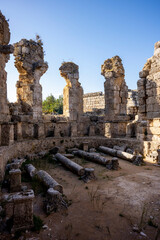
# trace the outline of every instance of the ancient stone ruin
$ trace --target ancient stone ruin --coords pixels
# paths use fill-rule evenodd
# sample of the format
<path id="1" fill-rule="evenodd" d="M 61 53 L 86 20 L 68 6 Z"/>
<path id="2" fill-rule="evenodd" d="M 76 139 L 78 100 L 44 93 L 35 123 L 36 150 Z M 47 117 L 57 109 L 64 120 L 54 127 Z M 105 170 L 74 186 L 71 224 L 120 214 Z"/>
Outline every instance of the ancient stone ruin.
<path id="1" fill-rule="evenodd" d="M 80 83 L 78 82 L 79 76 L 79 70 L 78 72 L 79 67 L 75 64 L 71 62 L 64 62 L 60 68 L 59 68 L 61 76 L 65 78 L 67 84 L 63 90 L 63 112 L 64 116 L 69 117 L 70 120 L 76 120 L 80 117 L 79 116 L 83 114 L 83 90 Z"/>
<path id="2" fill-rule="evenodd" d="M 94 173 L 94 168 L 90 167 L 85 168 L 70 159 L 76 156 L 80 157 L 92 163 L 100 164 L 107 170 L 119 170 L 119 158 L 134 164 L 139 165 L 147 159 L 155 163 L 159 166 L 160 162 L 159 152 L 160 146 L 160 42 L 156 43 L 153 57 L 149 58 L 143 69 L 139 74 L 140 78 L 137 83 L 139 89 L 135 90 L 128 89 L 125 80 L 125 71 L 120 56 L 115 56 L 106 60 L 101 67 L 101 74 L 105 77 L 104 88 L 104 93 L 93 93 L 83 95 L 83 89 L 79 81 L 79 66 L 72 62 L 63 62 L 60 68 L 60 74 L 66 81 L 66 85 L 63 90 L 63 115 L 55 115 L 51 114 L 45 115 L 42 112 L 42 88 L 40 82 L 40 78 L 48 70 L 48 65 L 44 58 L 43 44 L 37 36 L 37 41 L 31 40 L 23 39 L 13 45 L 9 45 L 10 37 L 9 25 L 4 16 L 0 12 L 0 130 L 0 181 L 3 181 L 5 174 L 5 170 L 9 171 L 9 185 L 8 192 L 1 197 L 5 202 L 5 207 L 10 206 L 10 211 L 7 216 L 13 218 L 13 230 L 30 228 L 33 224 L 33 205 L 34 193 L 31 189 L 27 191 L 21 184 L 21 173 L 20 166 L 24 162 L 28 159 L 32 160 L 44 156 L 43 151 L 51 151 L 52 156 L 52 160 L 57 161 L 86 182 L 97 179 Z M 45 207 L 49 213 L 60 205 L 67 208 L 68 206 L 63 198 L 63 187 L 54 180 L 47 172 L 42 169 L 38 171 L 32 164 L 26 164 L 25 170 L 29 175 L 32 180 L 34 177 L 47 187 L 47 197 L 45 201 Z M 15 66 L 19 73 L 19 79 L 16 84 L 17 90 L 17 100 L 14 104 L 7 101 L 7 74 L 5 70 L 5 66 L 9 59 L 10 54 L 13 54 L 15 58 Z M 112 159 L 107 159 L 105 154 L 112 156 Z M 19 160 L 25 157 L 24 161 Z M 15 162 L 10 162 L 15 158 Z"/>
<path id="3" fill-rule="evenodd" d="M 125 74 L 124 72 L 124 68 L 122 64 L 122 61 L 119 56 L 118 56 L 113 57 L 113 58 L 105 60 L 105 61 L 101 68 L 101 73 L 105 78 L 104 88 L 105 90 L 105 113 L 107 120 L 116 120 L 120 118 L 120 116 L 125 116 L 126 114 L 127 101 L 128 93 L 128 88 L 125 82 L 124 78 Z"/>
<path id="4" fill-rule="evenodd" d="M 44 61 L 44 54 L 42 44 L 40 40 L 36 42 L 32 40 L 30 40 L 22 39 L 22 40 L 15 44 L 14 45 L 15 66 L 17 69 L 20 75 L 19 76 L 19 80 L 16 85 L 17 89 L 17 102 L 20 106 L 22 114 L 32 116 L 33 120 L 37 120 L 37 121 L 42 119 L 42 88 L 39 82 L 40 81 L 40 77 L 46 72 L 48 68 L 48 64 Z"/>

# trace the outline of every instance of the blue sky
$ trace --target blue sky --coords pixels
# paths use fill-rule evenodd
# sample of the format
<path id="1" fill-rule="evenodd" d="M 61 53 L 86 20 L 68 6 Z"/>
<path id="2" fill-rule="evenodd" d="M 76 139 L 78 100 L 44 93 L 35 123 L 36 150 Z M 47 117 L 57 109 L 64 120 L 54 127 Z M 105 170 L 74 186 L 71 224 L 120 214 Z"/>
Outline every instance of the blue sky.
<path id="1" fill-rule="evenodd" d="M 48 72 L 41 77 L 41 82 L 43 89 L 43 100 L 51 93 L 56 97 L 63 93 L 63 89 L 65 85 L 65 80 L 59 75 L 59 68 L 63 61 L 72 61 L 79 65 L 80 81 L 85 93 L 99 91 L 103 91 L 104 78 L 101 74 L 101 66 L 106 59 L 118 54 L 122 59 L 125 70 L 125 79 L 129 88 L 133 89 L 137 88 L 138 73 L 143 67 L 147 59 L 153 55 L 154 43 L 160 40 L 160 1 L 150 0 L 71 0 L 0 0 L 0 9 L 9 21 L 11 33 L 11 39 L 10 43 L 14 43 L 24 38 L 31 39 L 35 39 L 36 34 L 40 35 L 44 44 L 45 58 L 49 65 Z M 18 73 L 14 65 L 14 59 L 12 55 L 10 60 L 7 64 L 6 69 L 8 73 L 7 84 L 8 82 L 8 98 L 11 102 L 16 100 L 16 89 L 15 85 L 18 78 Z"/>

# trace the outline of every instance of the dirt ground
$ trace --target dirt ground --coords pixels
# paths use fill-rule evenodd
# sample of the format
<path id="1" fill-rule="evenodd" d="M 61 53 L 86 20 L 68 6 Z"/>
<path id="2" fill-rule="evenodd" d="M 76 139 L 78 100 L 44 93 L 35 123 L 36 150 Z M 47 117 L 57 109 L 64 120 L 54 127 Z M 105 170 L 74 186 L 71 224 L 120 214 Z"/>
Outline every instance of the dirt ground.
<path id="1" fill-rule="evenodd" d="M 45 160 L 36 160 L 34 164 L 36 168 L 45 170 L 59 183 L 63 186 L 64 192 L 71 204 L 67 210 L 63 210 L 59 212 L 51 213 L 48 217 L 43 211 L 43 197 L 41 193 L 37 195 L 34 202 L 34 214 L 40 216 L 40 217 L 48 227 L 40 231 L 40 233 L 28 232 L 19 239 L 29 239 L 34 237 L 40 240 L 111 240 L 132 240 L 147 239 L 156 240 L 160 239 L 160 235 L 159 231 L 160 227 L 160 168 L 149 164 L 145 166 L 136 166 L 128 162 L 119 159 L 120 168 L 119 171 L 109 171 L 103 166 L 93 163 L 84 161 L 83 159 L 75 158 L 72 160 L 85 167 L 93 167 L 95 171 L 96 180 L 85 183 L 81 180 L 77 176 L 60 165 L 49 163 Z M 133 228 L 137 228 L 142 229 L 140 233 L 134 231 Z M 107 156 L 106 157 L 111 159 L 111 157 Z"/>

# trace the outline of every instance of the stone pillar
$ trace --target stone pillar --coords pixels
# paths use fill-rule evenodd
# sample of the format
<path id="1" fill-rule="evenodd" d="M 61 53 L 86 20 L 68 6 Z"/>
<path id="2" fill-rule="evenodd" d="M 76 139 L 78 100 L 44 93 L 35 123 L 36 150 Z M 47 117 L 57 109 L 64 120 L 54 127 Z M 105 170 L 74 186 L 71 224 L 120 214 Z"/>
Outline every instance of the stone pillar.
<path id="1" fill-rule="evenodd" d="M 75 123 L 76 124 L 72 124 L 71 129 L 71 137 L 77 137 L 77 124 Z"/>
<path id="2" fill-rule="evenodd" d="M 80 117 L 79 116 L 83 114 L 83 90 L 78 80 L 79 79 L 79 75 L 78 66 L 75 64 L 71 62 L 64 62 L 60 68 L 59 68 L 61 76 L 64 77 L 67 83 L 67 84 L 63 90 L 63 114 L 71 120 L 76 120 Z"/>
<path id="3" fill-rule="evenodd" d="M 112 129 L 111 123 L 107 122 L 106 124 L 105 122 L 105 137 L 110 138 L 112 137 L 112 131 L 111 127 Z"/>
<path id="4" fill-rule="evenodd" d="M 17 140 L 22 140 L 22 122 L 18 122 L 17 125 Z"/>
<path id="5" fill-rule="evenodd" d="M 5 70 L 5 66 L 9 59 L 9 54 L 12 53 L 13 53 L 13 46 L 9 45 L 8 44 L 10 40 L 10 32 L 8 23 L 0 11 L 0 121 L 6 122 L 10 120 L 8 103 L 7 100 L 7 83 L 6 85 L 7 78 L 7 74 Z"/>
<path id="6" fill-rule="evenodd" d="M 14 142 L 14 126 L 15 125 L 11 124 L 8 126 L 10 127 L 9 130 L 9 145 L 13 144 Z"/>
<path id="7" fill-rule="evenodd" d="M 48 68 L 48 64 L 44 61 L 44 54 L 41 40 L 37 40 L 37 41 L 22 39 L 21 41 L 15 44 L 14 45 L 15 66 L 20 74 L 19 76 L 19 80 L 16 85 L 17 89 L 17 100 L 21 105 L 22 113 L 28 115 L 30 115 L 34 118 L 32 119 L 37 121 L 42 119 L 42 88 L 39 82 L 40 81 L 40 77 L 46 72 Z"/>
<path id="8" fill-rule="evenodd" d="M 95 126 L 94 125 L 90 125 L 89 130 L 89 136 L 95 136 Z"/>
<path id="9" fill-rule="evenodd" d="M 21 191 L 21 170 L 19 169 L 13 169 L 9 171 L 10 179 L 10 192 L 17 192 Z"/>
<path id="10" fill-rule="evenodd" d="M 160 149 L 157 150 L 158 154 L 158 160 L 157 164 L 160 165 Z"/>
<path id="11" fill-rule="evenodd" d="M 128 88 L 125 82 L 124 77 L 124 69 L 123 67 L 121 58 L 118 56 L 113 57 L 113 58 L 105 60 L 104 64 L 101 67 L 101 73 L 105 78 L 104 88 L 105 92 L 105 110 L 106 120 L 112 121 L 114 120 L 118 120 L 118 117 L 126 115 L 126 109 L 128 93 Z"/>

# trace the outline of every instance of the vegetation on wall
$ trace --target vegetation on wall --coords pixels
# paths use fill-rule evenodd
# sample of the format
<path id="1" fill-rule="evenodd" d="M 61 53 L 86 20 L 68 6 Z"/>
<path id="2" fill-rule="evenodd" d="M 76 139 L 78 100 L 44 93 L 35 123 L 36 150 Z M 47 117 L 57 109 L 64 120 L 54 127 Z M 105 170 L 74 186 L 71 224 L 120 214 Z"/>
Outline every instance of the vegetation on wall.
<path id="1" fill-rule="evenodd" d="M 60 97 L 56 99 L 51 93 L 50 96 L 49 96 L 43 101 L 42 105 L 42 109 L 43 113 L 48 114 L 53 114 L 51 113 L 58 114 L 63 114 L 63 97 L 62 95 L 58 96 Z"/>

